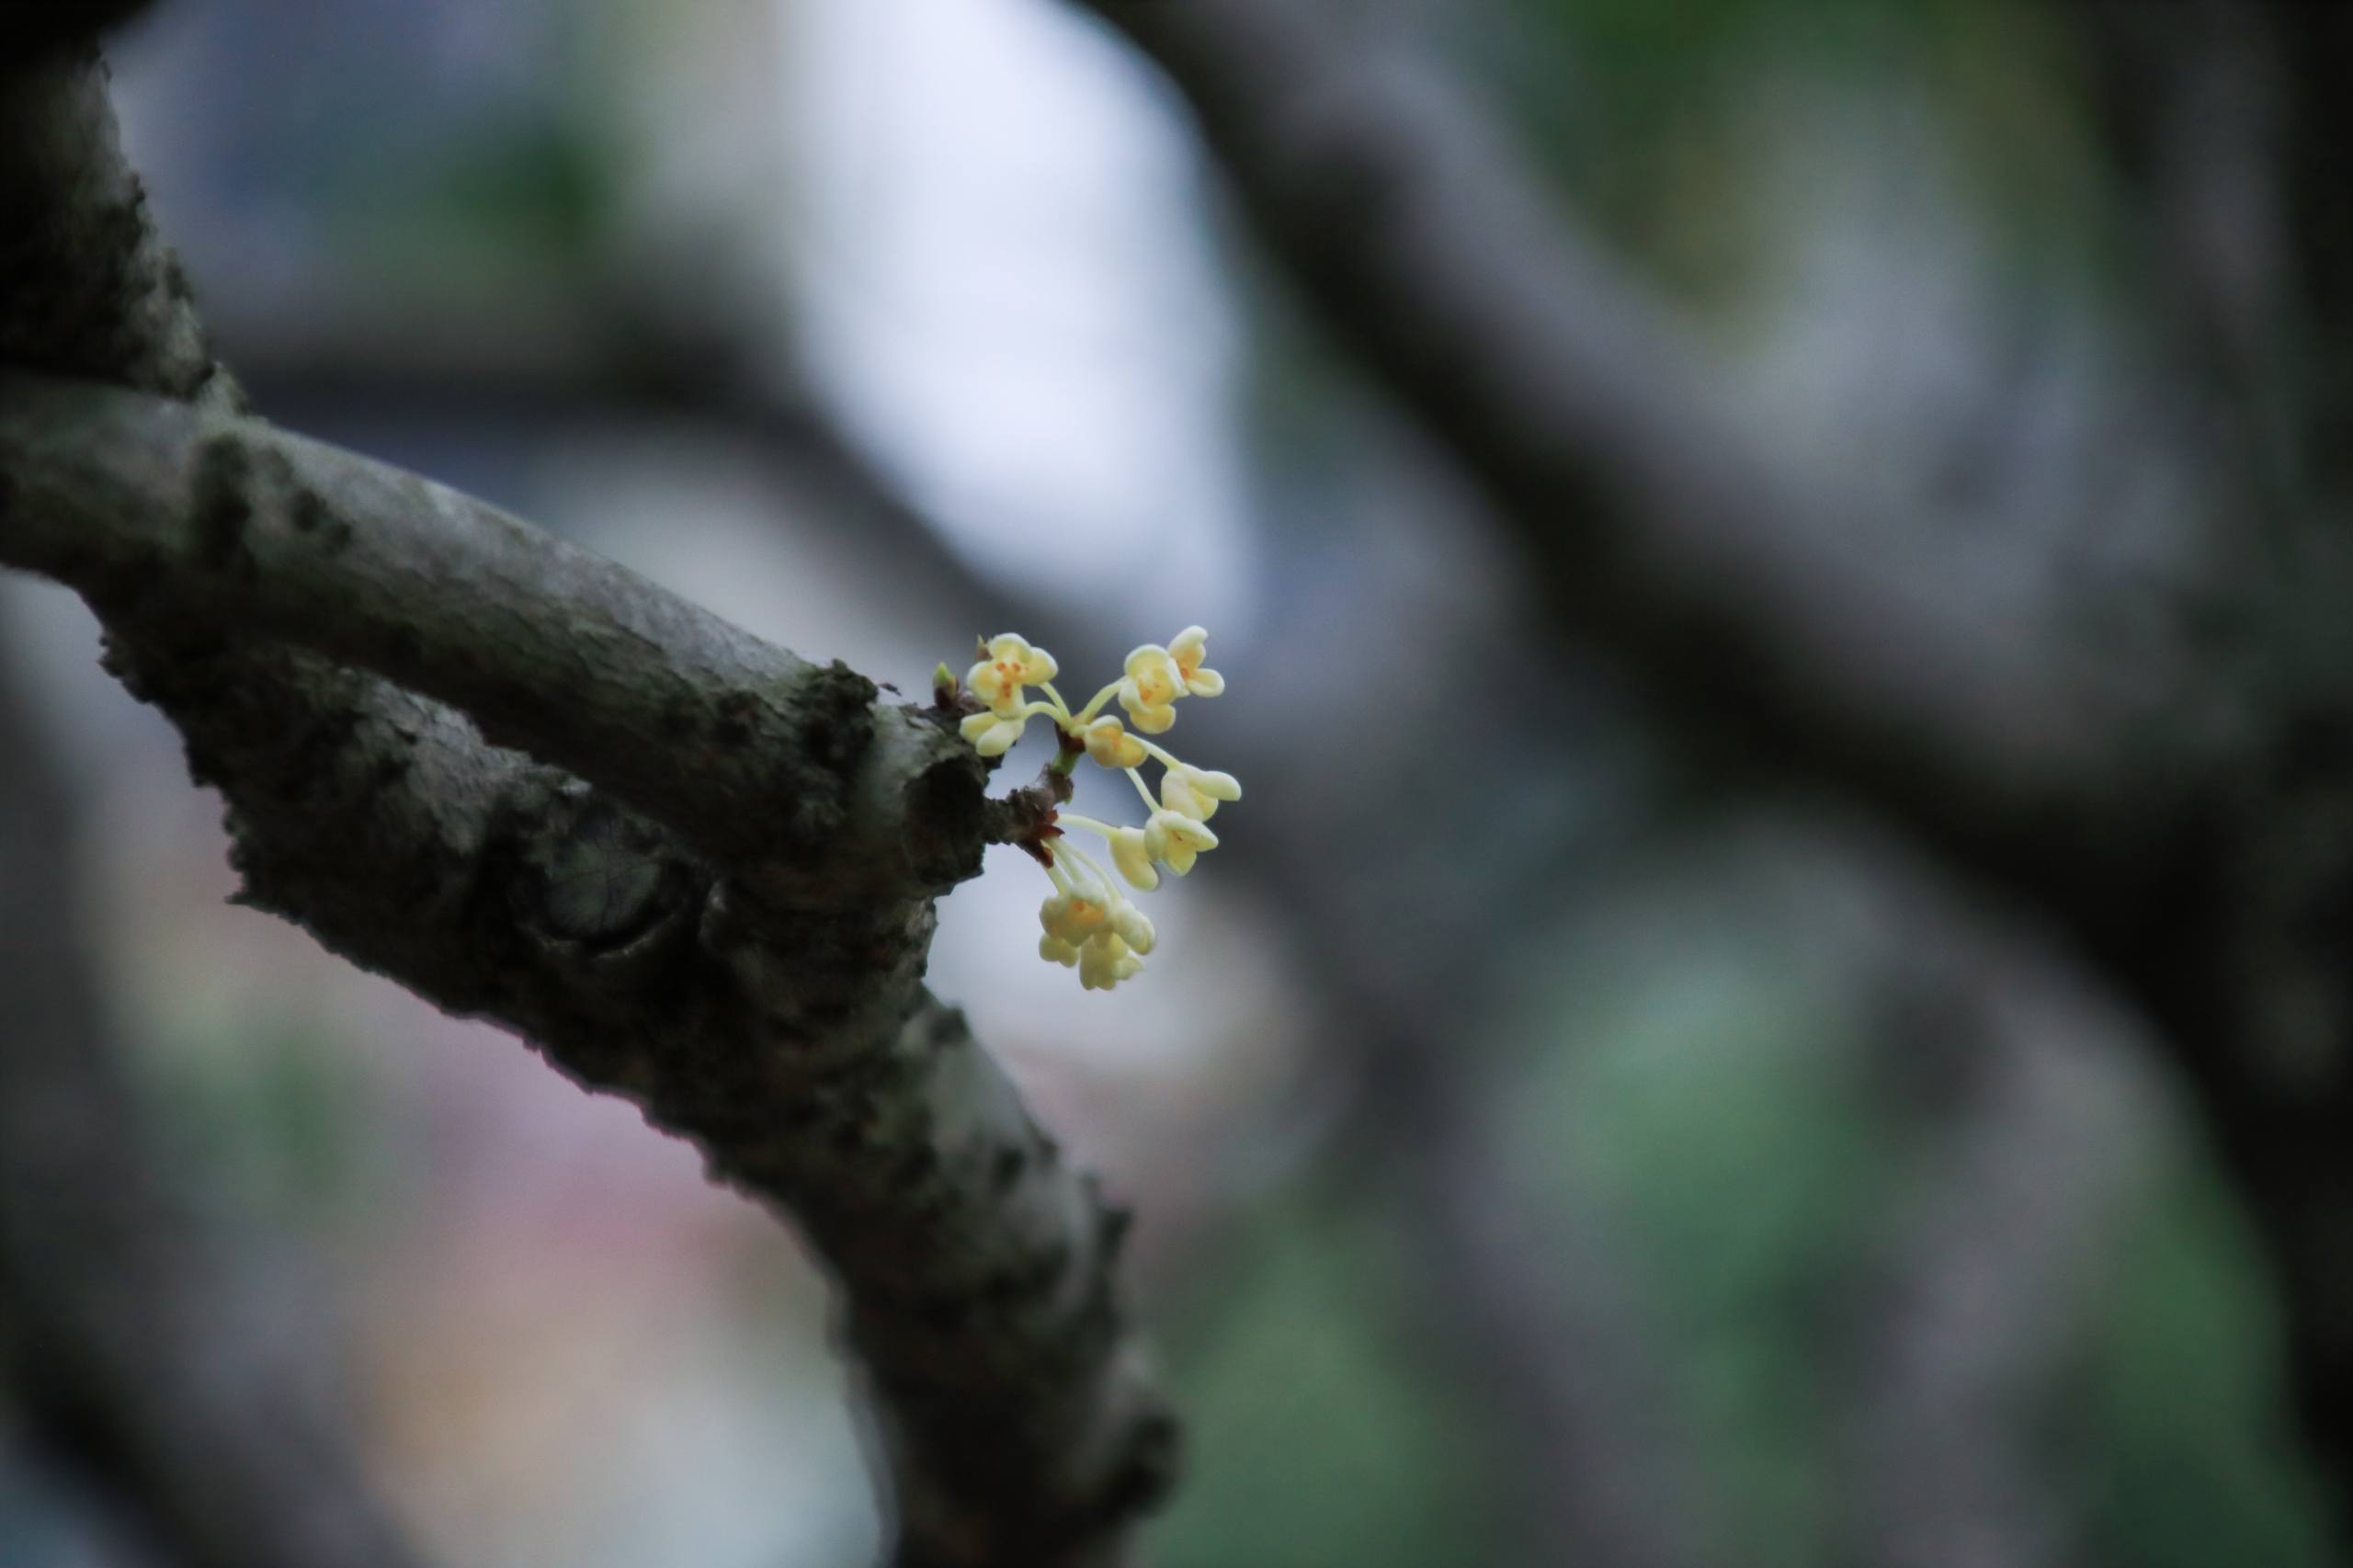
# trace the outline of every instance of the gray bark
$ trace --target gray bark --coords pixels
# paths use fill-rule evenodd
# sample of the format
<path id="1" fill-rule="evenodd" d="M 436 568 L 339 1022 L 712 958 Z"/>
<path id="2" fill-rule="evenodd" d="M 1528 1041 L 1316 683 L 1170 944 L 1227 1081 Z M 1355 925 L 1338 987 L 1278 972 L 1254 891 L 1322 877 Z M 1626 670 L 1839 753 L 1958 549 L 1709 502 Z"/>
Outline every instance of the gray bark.
<path id="1" fill-rule="evenodd" d="M 975 871 L 995 813 L 949 716 L 881 702 L 864 678 L 770 649 L 633 577 L 454 494 L 244 419 L 117 149 L 97 70 L 77 59 L 0 75 L 0 363 L 122 391 L 13 377 L 0 394 L 0 561 L 54 573 L 82 588 L 108 628 L 110 668 L 182 731 L 193 776 L 222 791 L 244 901 L 296 921 L 330 949 L 446 1008 L 514 1029 L 569 1077 L 638 1102 L 653 1124 L 695 1142 L 714 1174 L 789 1216 L 829 1267 L 840 1290 L 842 1335 L 865 1386 L 903 1563 L 1110 1563 L 1170 1476 L 1175 1426 L 1144 1379 L 1113 1281 L 1123 1216 L 1063 1160 L 963 1021 L 920 985 L 937 892 Z"/>

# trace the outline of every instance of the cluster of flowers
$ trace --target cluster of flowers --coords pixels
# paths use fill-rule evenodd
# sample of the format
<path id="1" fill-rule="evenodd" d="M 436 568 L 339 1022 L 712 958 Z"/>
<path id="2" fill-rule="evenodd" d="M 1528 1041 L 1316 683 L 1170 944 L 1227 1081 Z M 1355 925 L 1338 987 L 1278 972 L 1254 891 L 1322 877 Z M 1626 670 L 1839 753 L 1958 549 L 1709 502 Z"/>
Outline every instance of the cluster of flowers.
<path id="1" fill-rule="evenodd" d="M 1146 644 L 1129 653 L 1122 676 L 1074 711 L 1051 684 L 1059 668 L 1051 655 L 1011 632 L 990 640 L 963 683 L 987 708 L 964 719 L 961 733 L 983 756 L 1000 756 L 1018 741 L 1031 717 L 1049 717 L 1067 741 L 1049 768 L 1066 774 L 1082 753 L 1099 766 L 1126 772 L 1150 812 L 1143 826 L 1122 826 L 1057 810 L 1036 850 L 1055 887 L 1040 909 L 1042 958 L 1078 970 L 1083 987 L 1105 991 L 1139 972 L 1155 940 L 1154 926 L 1120 885 L 1148 892 L 1159 886 L 1159 865 L 1182 877 L 1219 841 L 1207 824 L 1221 803 L 1240 800 L 1242 787 L 1231 774 L 1188 766 L 1146 736 L 1164 733 L 1173 726 L 1179 699 L 1217 697 L 1225 687 L 1222 676 L 1204 665 L 1207 631 L 1194 625 L 1165 645 Z M 1063 827 L 1080 827 L 1105 838 L 1117 878 L 1067 841 Z M 1139 768 L 1149 758 L 1163 767 L 1156 799 Z M 1116 699 L 1134 729 L 1103 710 Z"/>

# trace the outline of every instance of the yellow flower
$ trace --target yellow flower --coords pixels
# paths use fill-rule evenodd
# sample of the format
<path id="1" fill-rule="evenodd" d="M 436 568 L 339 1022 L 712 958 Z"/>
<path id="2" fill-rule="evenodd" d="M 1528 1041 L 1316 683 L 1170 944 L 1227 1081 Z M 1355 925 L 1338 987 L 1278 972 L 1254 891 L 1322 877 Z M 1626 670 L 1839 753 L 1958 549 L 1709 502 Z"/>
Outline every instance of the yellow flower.
<path id="1" fill-rule="evenodd" d="M 960 724 L 960 732 L 982 756 L 1000 756 L 1021 738 L 1028 718 L 1017 710 L 1011 715 L 1002 716 L 993 710 L 966 716 Z"/>
<path id="2" fill-rule="evenodd" d="M 1158 886 L 1159 877 L 1152 863 L 1154 857 L 1149 847 L 1145 829 L 1121 826 L 1106 835 L 1114 866 L 1126 881 L 1141 891 L 1151 891 Z"/>
<path id="3" fill-rule="evenodd" d="M 1082 887 L 1052 895 L 1040 907 L 1040 917 L 1044 932 L 1039 943 L 1040 955 L 1047 960 L 1079 969 L 1084 987 L 1090 990 L 1105 990 L 1142 971 L 1141 955 L 1150 953 L 1157 937 L 1152 923 L 1133 904 L 1108 888 L 1097 892 Z"/>
<path id="4" fill-rule="evenodd" d="M 1220 802 L 1239 801 L 1242 791 L 1238 780 L 1232 775 L 1221 771 L 1198 768 L 1182 763 L 1166 767 L 1161 780 L 1161 799 L 1165 809 L 1202 823 L 1213 815 Z"/>
<path id="5" fill-rule="evenodd" d="M 1089 990 L 1109 990 L 1120 982 L 1141 972 L 1142 966 L 1123 938 L 1115 934 L 1108 934 L 1087 942 L 1079 951 L 1078 965 L 1083 988 Z"/>
<path id="6" fill-rule="evenodd" d="M 1125 663 L 1125 676 L 1118 687 L 1118 699 L 1138 729 L 1149 734 L 1164 733 L 1175 723 L 1174 700 L 1184 692 L 1182 673 L 1166 648 L 1148 643 L 1132 650 Z"/>
<path id="7" fill-rule="evenodd" d="M 1050 653 L 1030 645 L 1019 634 L 1008 633 L 993 638 L 986 645 L 986 656 L 969 670 L 964 683 L 1001 718 L 1012 718 L 1024 703 L 1023 688 L 1051 681 L 1058 673 L 1058 665 Z"/>
<path id="8" fill-rule="evenodd" d="M 1167 865 L 1172 873 L 1182 876 L 1189 872 L 1199 854 L 1216 847 L 1219 838 L 1204 824 L 1176 812 L 1163 809 L 1153 813 L 1143 832 L 1150 857 Z"/>
<path id="9" fill-rule="evenodd" d="M 1113 934 L 1124 942 L 1137 954 L 1149 954 L 1156 943 L 1156 934 L 1152 923 L 1131 902 L 1122 900 L 1112 910 Z"/>
<path id="10" fill-rule="evenodd" d="M 1106 715 L 1094 721 L 1084 733 L 1084 742 L 1089 756 L 1099 765 L 1110 768 L 1124 768 L 1141 766 L 1147 756 L 1142 744 L 1128 733 L 1116 716 Z"/>
<path id="11" fill-rule="evenodd" d="M 1112 913 L 1109 899 L 1092 897 L 1082 891 L 1055 893 L 1045 901 L 1040 911 L 1040 923 L 1049 937 L 1075 946 L 1087 940 L 1109 926 Z"/>
<path id="12" fill-rule="evenodd" d="M 1176 703 L 1186 696 L 1215 697 L 1224 690 L 1223 676 L 1205 665 L 1207 632 L 1188 625 L 1168 645 L 1144 644 L 1129 653 L 1121 676 L 1099 688 L 1075 710 L 1050 683 L 1059 671 L 1051 656 L 1012 632 L 989 640 L 963 684 L 986 709 L 961 720 L 961 733 L 983 756 L 997 757 L 1020 740 L 1029 717 L 1049 715 L 1062 743 L 1038 786 L 1062 805 L 1070 801 L 1070 775 L 1081 750 L 1105 768 L 1125 771 L 1142 798 L 1149 820 L 1131 827 L 1057 809 L 1048 812 L 1041 831 L 1020 840 L 1043 864 L 1055 891 L 1040 906 L 1038 950 L 1046 960 L 1076 969 L 1087 990 L 1108 990 L 1140 972 L 1157 941 L 1154 928 L 1124 889 L 1155 890 L 1164 873 L 1183 876 L 1220 838 L 1205 824 L 1222 804 L 1241 800 L 1242 787 L 1232 774 L 1193 767 L 1148 738 L 1173 727 Z M 1078 827 L 1105 838 L 1108 866 L 1091 858 L 1063 835 Z M 944 665 L 934 680 L 941 706 L 953 706 L 958 685 Z M 1155 760 L 1162 769 L 1157 798 L 1139 769 Z M 1103 711 L 1115 698 L 1126 719 Z M 1028 698 L 1031 687 L 1044 687 L 1037 701 Z"/>
<path id="13" fill-rule="evenodd" d="M 1220 695 L 1224 689 L 1224 680 L 1218 672 L 1203 667 L 1207 633 L 1204 628 L 1196 625 L 1186 628 L 1169 645 L 1167 651 L 1177 669 L 1183 688 L 1191 695 L 1209 698 Z"/>

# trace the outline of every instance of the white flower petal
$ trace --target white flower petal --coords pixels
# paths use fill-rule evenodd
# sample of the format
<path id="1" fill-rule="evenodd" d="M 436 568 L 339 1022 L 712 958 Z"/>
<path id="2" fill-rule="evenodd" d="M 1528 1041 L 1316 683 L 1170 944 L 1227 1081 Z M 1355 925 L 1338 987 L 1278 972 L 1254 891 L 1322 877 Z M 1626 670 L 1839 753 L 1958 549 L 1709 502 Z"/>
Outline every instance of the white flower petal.
<path id="1" fill-rule="evenodd" d="M 1085 744 L 1091 758 L 1103 767 L 1120 768 L 1140 766 L 1147 757 L 1141 742 L 1128 733 L 1117 717 L 1106 715 L 1094 721 L 1085 733 Z"/>
<path id="2" fill-rule="evenodd" d="M 1125 941 L 1115 934 L 1104 933 L 1088 941 L 1080 950 L 1079 965 L 1083 987 L 1091 990 L 1107 990 L 1141 971 L 1142 965 L 1132 955 Z"/>
<path id="3" fill-rule="evenodd" d="M 1002 716 L 992 711 L 967 716 L 960 724 L 960 732 L 982 756 L 994 756 L 1002 755 L 1019 740 L 1027 722 L 1025 718 Z"/>
<path id="4" fill-rule="evenodd" d="M 1165 810 L 1154 813 L 1149 826 L 1158 828 L 1165 841 L 1172 846 L 1182 846 L 1198 852 L 1216 847 L 1219 841 L 1215 833 L 1201 822 L 1175 812 Z"/>
<path id="5" fill-rule="evenodd" d="M 1211 799 L 1222 801 L 1238 801 L 1242 797 L 1242 786 L 1233 774 L 1216 770 L 1188 767 L 1185 770 L 1188 781 L 1194 790 Z"/>
<path id="6" fill-rule="evenodd" d="M 1132 650 L 1124 665 L 1123 702 L 1127 692 L 1134 692 L 1138 705 L 1156 709 L 1171 703 L 1184 689 L 1182 674 L 1166 649 L 1148 643 Z"/>
<path id="7" fill-rule="evenodd" d="M 1141 891 L 1152 891 L 1158 886 L 1158 874 L 1152 863 L 1154 858 L 1144 830 L 1124 826 L 1115 831 L 1109 841 L 1110 852 L 1115 867 L 1125 880 Z"/>
<path id="8" fill-rule="evenodd" d="M 1124 903 L 1114 913 L 1113 921 L 1115 932 L 1137 954 L 1149 954 L 1156 944 L 1156 933 L 1151 920 L 1131 903 Z"/>
<path id="9" fill-rule="evenodd" d="M 1120 691 L 1119 699 L 1138 730 L 1147 733 L 1161 733 L 1172 727 L 1176 717 L 1172 702 L 1147 703 L 1131 682 L 1124 682 Z"/>
<path id="10" fill-rule="evenodd" d="M 1160 794 L 1164 808 L 1197 821 L 1205 820 L 1215 812 L 1218 802 L 1199 790 L 1185 768 L 1170 768 L 1162 775 Z"/>

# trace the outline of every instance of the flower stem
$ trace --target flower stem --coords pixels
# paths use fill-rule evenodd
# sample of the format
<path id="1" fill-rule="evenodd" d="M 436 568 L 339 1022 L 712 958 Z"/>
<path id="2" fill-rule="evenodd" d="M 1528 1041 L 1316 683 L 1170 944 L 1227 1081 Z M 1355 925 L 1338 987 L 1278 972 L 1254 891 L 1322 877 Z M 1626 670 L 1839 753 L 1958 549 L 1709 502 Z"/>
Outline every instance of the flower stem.
<path id="1" fill-rule="evenodd" d="M 1108 700 L 1117 693 L 1123 682 L 1114 680 L 1097 692 L 1079 713 L 1074 717 L 1074 722 L 1083 728 L 1093 722 Z"/>

